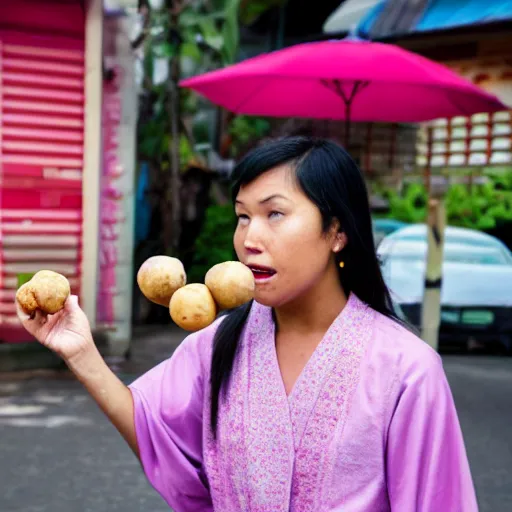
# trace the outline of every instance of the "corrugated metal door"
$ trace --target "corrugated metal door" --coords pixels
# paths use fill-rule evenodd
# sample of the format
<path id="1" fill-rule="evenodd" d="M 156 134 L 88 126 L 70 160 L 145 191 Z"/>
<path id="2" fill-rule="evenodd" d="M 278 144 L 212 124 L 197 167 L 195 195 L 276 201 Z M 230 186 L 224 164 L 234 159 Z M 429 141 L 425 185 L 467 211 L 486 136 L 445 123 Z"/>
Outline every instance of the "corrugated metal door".
<path id="1" fill-rule="evenodd" d="M 52 269 L 65 275 L 70 279 L 73 293 L 79 293 L 81 249 L 83 133 L 84 129 L 84 50 L 83 39 L 58 36 L 34 35 L 5 31 L 0 30 L 0 294 L 0 340 L 9 342 L 27 339 L 19 325 L 14 306 L 15 291 L 21 278 L 42 269 Z"/>

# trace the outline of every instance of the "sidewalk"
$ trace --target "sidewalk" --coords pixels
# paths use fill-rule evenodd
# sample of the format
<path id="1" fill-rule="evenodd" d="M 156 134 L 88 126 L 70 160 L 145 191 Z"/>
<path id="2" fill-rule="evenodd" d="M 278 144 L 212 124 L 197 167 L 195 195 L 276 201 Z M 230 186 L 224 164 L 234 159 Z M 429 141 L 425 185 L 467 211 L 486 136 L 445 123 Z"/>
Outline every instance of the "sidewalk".
<path id="1" fill-rule="evenodd" d="M 174 351 L 188 334 L 174 325 L 152 325 L 140 326 L 133 329 L 129 360 L 123 360 L 119 358 L 106 358 L 107 362 L 115 373 L 133 376 L 137 376 L 142 374 L 164 360 L 171 356 Z M 19 359 L 37 356 L 40 365 L 39 369 L 26 368 L 20 363 L 18 371 L 0 371 L 0 382 L 28 380 L 34 378 L 75 379 L 65 365 L 53 354 L 34 342 L 32 351 L 23 350 L 15 357 Z"/>
<path id="2" fill-rule="evenodd" d="M 108 361 L 113 370 L 126 374 L 140 375 L 171 356 L 174 351 L 188 334 L 173 324 L 167 325 L 154 325 L 142 326 L 134 328 L 133 332 L 129 359 L 125 361 Z"/>

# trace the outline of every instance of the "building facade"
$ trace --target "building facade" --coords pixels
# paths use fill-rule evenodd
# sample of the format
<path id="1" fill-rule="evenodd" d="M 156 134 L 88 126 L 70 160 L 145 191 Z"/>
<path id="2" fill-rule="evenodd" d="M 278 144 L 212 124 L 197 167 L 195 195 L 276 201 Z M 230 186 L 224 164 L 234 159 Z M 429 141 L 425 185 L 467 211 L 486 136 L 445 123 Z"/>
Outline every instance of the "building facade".
<path id="1" fill-rule="evenodd" d="M 126 17 L 119 13 L 104 13 L 102 0 L 73 1 L 69 0 L 5 0 L 0 6 L 0 343 L 31 342 L 17 319 L 14 302 L 16 288 L 40 269 L 50 269 L 61 273 L 69 279 L 73 293 L 77 294 L 94 330 L 107 333 L 107 352 L 118 354 L 126 352 L 131 334 L 132 230 L 136 99 Z"/>

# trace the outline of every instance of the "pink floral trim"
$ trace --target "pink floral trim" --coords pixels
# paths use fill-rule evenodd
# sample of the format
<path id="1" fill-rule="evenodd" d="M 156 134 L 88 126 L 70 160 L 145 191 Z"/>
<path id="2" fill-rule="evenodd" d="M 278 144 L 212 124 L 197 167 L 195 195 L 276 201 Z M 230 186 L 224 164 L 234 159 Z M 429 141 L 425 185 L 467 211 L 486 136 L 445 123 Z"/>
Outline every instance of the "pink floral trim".
<path id="1" fill-rule="evenodd" d="M 249 339 L 250 367 L 251 375 L 248 397 L 250 414 L 249 421 L 250 429 L 248 450 L 250 463 L 248 469 L 251 500 L 249 511 L 254 512 L 288 512 L 291 492 L 291 477 L 293 473 L 294 454 L 293 437 L 288 403 L 275 352 L 275 335 L 271 309 L 255 303 L 248 333 Z"/>
<path id="2" fill-rule="evenodd" d="M 247 340 L 243 335 L 238 357 L 234 365 L 231 382 L 226 396 L 219 405 L 219 410 L 217 432 L 217 440 L 214 439 L 209 425 L 211 397 L 209 379 L 205 396 L 204 417 L 209 419 L 204 424 L 204 457 L 210 489 L 215 510 L 230 512 L 241 510 L 249 510 L 247 485 L 246 410 L 245 398 L 248 379 L 247 351 L 245 347 Z"/>
<path id="3" fill-rule="evenodd" d="M 209 422 L 205 420 L 205 464 L 215 509 L 224 512 L 246 511 L 257 512 L 311 512 L 321 510 L 322 502 L 332 500 L 324 480 L 334 468 L 336 450 L 332 445 L 335 433 L 343 429 L 349 410 L 350 400 L 358 382 L 361 358 L 370 339 L 374 312 L 352 294 L 347 305 L 328 331 L 298 379 L 290 396 L 286 396 L 276 356 L 274 324 L 271 309 L 255 303 L 251 311 L 235 365 L 226 400 L 222 401 L 219 414 L 218 441 L 214 441 L 209 428 Z M 206 389 L 205 418 L 209 418 L 210 392 Z"/>
<path id="4" fill-rule="evenodd" d="M 292 492 L 292 511 L 297 512 L 310 512 L 324 510 L 324 506 L 331 502 L 332 496 L 327 496 L 327 500 L 322 496 L 326 481 L 330 481 L 337 451 L 333 443 L 335 432 L 342 431 L 350 410 L 350 402 L 359 381 L 361 360 L 372 334 L 374 312 L 352 294 L 347 306 L 336 320 L 324 339 L 313 364 L 309 365 L 299 386 L 293 396 L 294 405 L 301 403 L 297 407 L 301 412 L 299 416 L 311 411 L 296 456 Z M 313 385 L 308 390 L 307 381 Z"/>

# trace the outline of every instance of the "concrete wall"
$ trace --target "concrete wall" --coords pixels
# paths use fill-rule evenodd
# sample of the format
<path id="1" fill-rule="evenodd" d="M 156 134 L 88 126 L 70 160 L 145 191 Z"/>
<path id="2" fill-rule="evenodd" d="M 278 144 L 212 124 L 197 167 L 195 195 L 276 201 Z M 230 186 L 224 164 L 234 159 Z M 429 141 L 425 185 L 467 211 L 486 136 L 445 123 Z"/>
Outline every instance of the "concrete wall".
<path id="1" fill-rule="evenodd" d="M 98 315 L 101 320 L 100 327 L 106 330 L 108 337 L 108 351 L 110 355 L 121 356 L 128 350 L 131 337 L 131 327 L 133 271 L 134 215 L 134 196 L 136 153 L 137 93 L 134 77 L 134 57 L 130 46 L 131 18 L 127 16 L 105 14 L 104 25 L 104 63 L 107 73 L 112 70 L 115 76 L 110 83 L 106 81 L 104 87 L 104 106 L 103 129 L 104 151 L 102 186 L 102 219 L 100 241 L 100 279 L 98 309 Z"/>
<path id="2" fill-rule="evenodd" d="M 421 168 L 429 166 L 435 170 L 446 167 L 455 168 L 480 168 L 484 166 L 509 166 L 512 162 L 512 110 L 488 115 L 485 113 L 467 117 L 454 118 L 449 124 L 447 120 L 439 120 L 422 126 L 418 139 L 418 154 L 417 165 Z M 446 60 L 443 63 L 478 86 L 495 95 L 505 104 L 512 109 L 512 62 L 510 58 L 510 50 L 512 43 L 511 35 L 475 41 L 475 53 L 471 58 Z M 430 135 L 434 141 L 430 153 L 427 144 Z"/>

